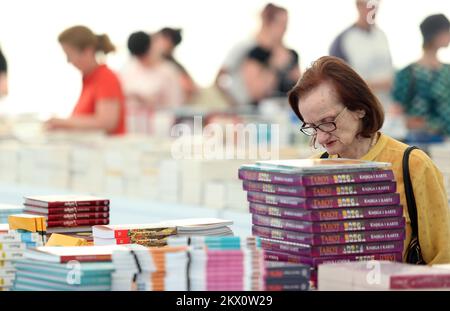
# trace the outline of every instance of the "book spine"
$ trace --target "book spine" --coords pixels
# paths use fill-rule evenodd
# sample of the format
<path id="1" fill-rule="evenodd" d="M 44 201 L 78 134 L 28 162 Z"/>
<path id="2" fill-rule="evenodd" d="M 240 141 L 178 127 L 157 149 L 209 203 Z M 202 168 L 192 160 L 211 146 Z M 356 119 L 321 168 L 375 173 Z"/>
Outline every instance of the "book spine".
<path id="1" fill-rule="evenodd" d="M 404 229 L 385 231 L 373 231 L 353 232 L 329 234 L 307 234 L 257 226 L 252 226 L 252 234 L 265 238 L 290 242 L 312 245 L 334 245 L 341 244 L 364 243 L 391 241 L 403 241 L 405 237 L 405 233 Z"/>
<path id="2" fill-rule="evenodd" d="M 88 201 L 75 201 L 55 202 L 48 202 L 47 206 L 49 207 L 47 208 L 53 208 L 72 207 L 93 206 L 109 206 L 110 202 L 109 200 L 90 200 Z M 26 202 L 29 203 L 29 201 Z"/>
<path id="3" fill-rule="evenodd" d="M 304 177 L 304 186 L 314 186 L 336 184 L 363 183 L 375 182 L 390 181 L 396 181 L 392 170 L 377 170 L 375 171 L 358 172 L 344 173 L 340 173 L 325 175 L 310 175 Z"/>
<path id="4" fill-rule="evenodd" d="M 265 286 L 265 290 L 268 291 L 305 291 L 309 290 L 309 282 L 310 281 L 298 284 L 266 284 Z"/>
<path id="5" fill-rule="evenodd" d="M 265 216 L 269 216 L 295 220 L 308 221 L 330 221 L 337 220 L 360 219 L 367 219 L 393 217 L 401 217 L 403 214 L 403 207 L 398 205 L 394 206 L 370 207 L 358 208 L 329 209 L 317 210 L 313 211 L 309 210 L 289 208 L 284 208 L 251 202 L 249 205 L 249 209 L 250 213 Z"/>
<path id="6" fill-rule="evenodd" d="M 116 243 L 117 245 L 126 244 L 131 244 L 131 241 L 129 237 L 125 237 L 121 238 L 116 238 L 115 241 L 116 239 Z"/>
<path id="7" fill-rule="evenodd" d="M 111 261 L 112 259 L 111 255 L 76 255 L 72 256 L 61 256 L 60 258 L 60 262 L 62 263 L 66 263 L 71 261 L 88 262 L 90 262 Z"/>
<path id="8" fill-rule="evenodd" d="M 363 183 L 391 181 L 396 181 L 392 170 L 380 170 L 360 172 L 341 173 L 331 174 L 298 175 L 292 174 L 286 174 L 271 172 L 267 172 L 239 169 L 239 179 L 244 180 L 284 185 L 297 186 L 318 186 L 336 184 Z"/>
<path id="9" fill-rule="evenodd" d="M 77 213 L 93 213 L 98 212 L 96 213 L 105 212 L 109 212 L 109 206 L 79 206 L 77 207 L 73 207 L 51 208 L 41 208 L 43 213 L 51 215 L 52 214 L 63 214 L 68 213 L 72 214 Z M 25 211 L 30 211 L 28 212 L 33 213 L 32 206 L 25 206 Z"/>
<path id="10" fill-rule="evenodd" d="M 379 243 L 367 243 L 339 245 L 319 246 L 312 247 L 310 246 L 292 243 L 288 243 L 271 240 L 262 240 L 261 244 L 263 248 L 269 251 L 278 251 L 296 255 L 316 257 L 329 256 L 365 254 L 384 253 L 402 252 L 403 248 L 403 241 L 398 241 Z"/>
<path id="11" fill-rule="evenodd" d="M 309 222 L 286 219 L 256 215 L 252 215 L 253 224 L 268 227 L 292 231 L 311 233 L 332 233 L 339 232 L 362 231 L 370 230 L 368 231 L 395 229 L 404 228 L 405 224 L 405 220 L 403 217 L 399 218 L 390 218 L 350 220 L 327 222 Z"/>
<path id="12" fill-rule="evenodd" d="M 243 186 L 244 190 L 254 192 L 259 192 L 280 195 L 292 196 L 309 197 L 321 197 L 351 195 L 364 195 L 388 193 L 395 193 L 396 189 L 396 182 L 371 183 L 355 184 L 347 184 L 337 185 L 321 186 L 299 187 L 288 186 L 256 182 L 244 181 Z"/>
<path id="13" fill-rule="evenodd" d="M 277 280 L 275 279 L 292 278 L 304 278 L 309 279 L 310 270 L 310 266 L 297 266 L 291 268 L 287 267 L 271 268 L 266 268 L 266 272 L 265 277 L 268 279 L 272 279 Z"/>
<path id="14" fill-rule="evenodd" d="M 394 276 L 396 275 L 390 277 L 390 289 L 439 289 L 450 288 L 450 270 L 447 274 L 441 274 L 419 275 L 412 275 Z"/>
<path id="15" fill-rule="evenodd" d="M 109 219 L 78 219 L 76 220 L 69 220 L 49 221 L 47 223 L 47 227 L 51 228 L 54 227 L 71 227 L 86 226 L 101 225 L 105 225 L 109 224 Z"/>
<path id="16" fill-rule="evenodd" d="M 0 243 L 7 242 L 11 243 L 12 242 L 35 242 L 41 239 L 41 235 L 33 233 L 29 232 L 31 233 L 16 233 L 0 234 Z"/>
<path id="17" fill-rule="evenodd" d="M 50 221 L 63 220 L 67 220 L 88 219 L 104 219 L 109 218 L 109 213 L 73 213 L 69 214 L 51 214 L 46 217 Z"/>

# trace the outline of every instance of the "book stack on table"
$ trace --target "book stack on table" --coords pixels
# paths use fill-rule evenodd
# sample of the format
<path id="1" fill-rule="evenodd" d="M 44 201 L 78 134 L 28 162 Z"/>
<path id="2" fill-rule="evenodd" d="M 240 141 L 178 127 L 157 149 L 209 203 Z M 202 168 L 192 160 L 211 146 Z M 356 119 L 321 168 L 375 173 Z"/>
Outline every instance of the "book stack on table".
<path id="1" fill-rule="evenodd" d="M 43 236 L 37 232 L 30 232 L 23 230 L 10 230 L 9 225 L 7 224 L 0 224 L 0 291 L 9 290 L 12 288 L 16 274 L 16 267 L 15 260 L 22 258 L 26 249 L 32 247 L 43 246 Z"/>
<path id="2" fill-rule="evenodd" d="M 29 196 L 25 197 L 24 206 L 24 213 L 29 214 L 43 216 L 46 220 L 47 234 L 56 233 L 75 234 L 75 235 L 92 233 L 92 226 L 97 225 L 105 225 L 109 224 L 110 199 L 84 195 L 49 195 L 47 196 Z"/>
<path id="3" fill-rule="evenodd" d="M 239 171 L 239 176 L 243 181 L 243 187 L 247 192 L 253 226 L 252 231 L 254 235 L 261 237 L 266 260 L 292 262 L 310 265 L 313 284 L 317 282 L 317 265 L 332 262 L 371 260 L 384 260 L 401 261 L 405 234 L 405 221 L 399 195 L 396 191 L 396 184 L 390 164 L 346 159 L 313 159 L 307 160 L 261 161 L 253 165 L 243 165 Z"/>

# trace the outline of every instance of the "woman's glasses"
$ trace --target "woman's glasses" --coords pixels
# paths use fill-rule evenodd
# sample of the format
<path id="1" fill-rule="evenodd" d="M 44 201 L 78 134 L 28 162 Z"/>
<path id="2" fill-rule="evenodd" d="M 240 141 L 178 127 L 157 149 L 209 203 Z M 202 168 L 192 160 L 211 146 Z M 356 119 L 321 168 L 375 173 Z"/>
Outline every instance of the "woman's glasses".
<path id="1" fill-rule="evenodd" d="M 346 106 L 342 111 L 338 113 L 338 114 L 334 119 L 333 121 L 327 122 L 322 123 L 318 125 L 310 125 L 301 127 L 300 131 L 304 134 L 309 136 L 313 136 L 317 135 L 317 129 L 321 130 L 321 131 L 326 133 L 330 133 L 336 130 L 337 126 L 336 127 L 336 122 L 338 118 L 347 108 Z"/>

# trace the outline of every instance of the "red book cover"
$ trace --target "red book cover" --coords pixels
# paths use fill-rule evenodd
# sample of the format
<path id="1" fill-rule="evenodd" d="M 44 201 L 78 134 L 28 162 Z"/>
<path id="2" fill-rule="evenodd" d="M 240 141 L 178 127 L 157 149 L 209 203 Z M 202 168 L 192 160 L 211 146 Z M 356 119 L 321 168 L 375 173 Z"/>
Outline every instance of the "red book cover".
<path id="1" fill-rule="evenodd" d="M 25 204 L 40 207 L 46 207 L 50 208 L 55 207 L 66 207 L 89 206 L 109 206 L 110 200 L 108 199 L 85 195 L 80 196 L 76 195 L 49 195 L 45 196 L 29 196 L 25 197 Z"/>
<path id="2" fill-rule="evenodd" d="M 256 192 L 260 192 L 279 195 L 307 197 L 318 197 L 358 195 L 365 195 L 385 193 L 396 193 L 396 182 L 392 181 L 376 183 L 345 184 L 321 186 L 289 186 L 265 183 L 249 181 L 243 181 L 243 189 L 247 191 Z"/>
<path id="3" fill-rule="evenodd" d="M 48 228 L 55 227 L 71 227 L 88 226 L 101 225 L 105 225 L 109 224 L 109 219 L 77 219 L 75 220 L 65 220 L 51 221 L 47 221 L 47 226 Z"/>
<path id="4" fill-rule="evenodd" d="M 281 207 L 309 209 L 323 209 L 340 208 L 362 206 L 360 207 L 371 206 L 375 206 L 400 205 L 400 197 L 398 193 L 391 193 L 360 196 L 340 196 L 317 198 L 309 198 L 295 197 L 275 195 L 257 192 L 248 192 L 247 197 L 249 202 L 265 204 Z"/>
<path id="5" fill-rule="evenodd" d="M 109 206 L 85 206 L 69 207 L 51 208 L 41 207 L 29 205 L 25 205 L 24 212 L 31 213 L 36 213 L 49 215 L 54 214 L 63 214 L 68 213 L 66 214 L 83 213 L 90 213 L 109 212 L 110 208 Z"/>
<path id="6" fill-rule="evenodd" d="M 309 210 L 294 208 L 284 208 L 257 203 L 250 203 L 249 207 L 250 213 L 265 216 L 272 216 L 287 219 L 309 221 L 330 221 L 337 220 L 360 219 L 382 218 L 389 217 L 403 217 L 403 208 L 401 205 L 397 205 L 376 207 L 366 207 L 354 208 L 356 207 L 338 209 Z"/>

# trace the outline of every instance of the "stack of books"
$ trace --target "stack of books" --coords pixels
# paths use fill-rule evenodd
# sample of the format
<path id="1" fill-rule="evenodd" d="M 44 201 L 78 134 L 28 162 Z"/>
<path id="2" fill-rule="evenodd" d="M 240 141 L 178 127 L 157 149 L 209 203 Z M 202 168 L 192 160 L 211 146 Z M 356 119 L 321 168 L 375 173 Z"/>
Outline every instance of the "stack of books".
<path id="1" fill-rule="evenodd" d="M 318 289 L 322 291 L 359 290 L 365 291 L 370 290 L 450 290 L 450 271 L 448 267 L 432 266 L 423 266 L 401 263 L 385 261 L 370 261 L 368 262 L 327 264 L 321 265 L 318 272 L 319 285 Z"/>
<path id="2" fill-rule="evenodd" d="M 20 206 L 5 204 L 0 204 L 0 224 L 8 223 L 8 216 L 14 214 L 18 214 L 23 212 L 23 208 Z"/>
<path id="3" fill-rule="evenodd" d="M 310 266 L 301 264 L 290 263 L 286 262 L 282 262 L 266 261 L 266 271 L 264 280 L 265 282 L 265 290 L 270 291 L 305 291 L 309 290 L 310 280 Z"/>
<path id="4" fill-rule="evenodd" d="M 204 237 L 182 238 L 173 237 L 169 239 L 168 244 L 172 246 L 189 246 L 190 258 L 188 276 L 189 274 L 189 290 L 198 291 L 259 291 L 264 290 L 264 257 L 259 238 L 253 237 L 249 237 L 245 239 L 238 237 Z"/>
<path id="5" fill-rule="evenodd" d="M 239 171 L 239 176 L 243 181 L 243 186 L 247 193 L 253 225 L 252 230 L 253 234 L 262 238 L 262 246 L 267 260 L 276 261 L 285 261 L 306 264 L 312 267 L 311 278 L 314 284 L 317 278 L 317 266 L 322 263 L 367 260 L 384 260 L 401 261 L 405 234 L 405 221 L 399 195 L 396 191 L 396 183 L 389 163 L 383 163 L 344 159 L 261 161 L 254 165 L 243 165 Z"/>
<path id="6" fill-rule="evenodd" d="M 108 199 L 84 195 L 80 196 L 76 195 L 50 195 L 46 196 L 28 196 L 24 198 L 24 213 L 41 216 L 45 217 L 46 221 L 47 233 L 92 233 L 92 225 L 105 225 L 109 224 L 109 220 L 110 200 Z"/>
<path id="7" fill-rule="evenodd" d="M 132 244 L 137 244 L 149 247 L 158 246 L 166 246 L 168 236 L 209 236 L 207 235 L 222 236 L 233 235 L 232 231 L 228 226 L 232 224 L 232 221 L 213 218 L 196 218 L 192 219 L 184 219 L 145 224 L 115 225 L 97 225 L 93 227 L 93 237 L 95 245 L 109 245 Z"/>
<path id="8" fill-rule="evenodd" d="M 43 246 L 43 236 L 35 232 L 27 232 L 23 230 L 10 230 L 9 225 L 7 224 L 1 224 L 0 227 L 0 291 L 12 289 L 11 288 L 15 279 L 16 269 L 15 260 L 22 258 L 26 249 L 30 247 Z"/>
<path id="9" fill-rule="evenodd" d="M 148 248 L 141 245 L 133 244 L 126 246 L 126 249 L 113 252 L 113 261 L 115 268 L 115 272 L 113 273 L 112 290 L 117 291 L 128 291 L 132 290 L 143 291 L 186 291 L 188 288 L 188 277 L 187 272 L 188 258 L 188 250 L 186 246 L 176 247 L 167 246 L 158 248 Z"/>
<path id="10" fill-rule="evenodd" d="M 123 246 L 86 246 L 64 247 L 56 247 L 44 246 L 26 250 L 24 254 L 24 259 L 16 261 L 16 277 L 13 289 L 21 291 L 104 291 L 111 290 L 111 275 L 114 269 L 112 262 L 112 252 L 123 248 Z"/>

